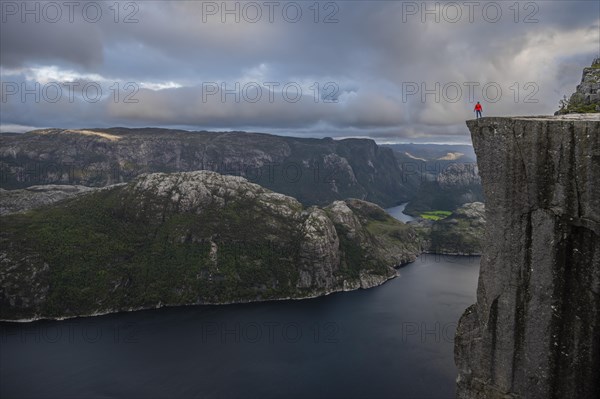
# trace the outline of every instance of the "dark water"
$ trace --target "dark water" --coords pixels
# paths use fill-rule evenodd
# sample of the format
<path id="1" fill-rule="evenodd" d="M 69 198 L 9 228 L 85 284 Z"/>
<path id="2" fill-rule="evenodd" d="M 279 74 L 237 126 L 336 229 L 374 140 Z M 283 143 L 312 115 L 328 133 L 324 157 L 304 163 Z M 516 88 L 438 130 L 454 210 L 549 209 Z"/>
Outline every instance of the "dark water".
<path id="1" fill-rule="evenodd" d="M 61 321 L 14 324 L 2 323 L 0 333 L 0 397 L 71 398 L 96 398 L 239 397 L 262 398 L 286 397 L 307 398 L 448 398 L 453 397 L 456 371 L 453 361 L 453 337 L 458 317 L 467 306 L 474 302 L 479 263 L 478 257 L 439 257 L 425 255 L 413 263 L 399 270 L 401 276 L 377 288 L 337 294 L 309 300 L 260 303 L 238 305 L 181 307 Z"/>

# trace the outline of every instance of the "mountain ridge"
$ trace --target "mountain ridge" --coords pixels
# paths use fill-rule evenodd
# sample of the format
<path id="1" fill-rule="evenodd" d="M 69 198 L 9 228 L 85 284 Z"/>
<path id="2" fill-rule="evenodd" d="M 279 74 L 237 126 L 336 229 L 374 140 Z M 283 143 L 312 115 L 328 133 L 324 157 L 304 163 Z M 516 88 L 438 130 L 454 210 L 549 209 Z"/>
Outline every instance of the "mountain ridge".
<path id="1" fill-rule="evenodd" d="M 363 199 L 387 207 L 404 202 L 410 197 L 412 190 L 409 182 L 403 181 L 403 172 L 391 149 L 377 145 L 372 139 L 345 139 L 341 140 L 302 138 L 243 132 L 195 132 L 154 128 L 133 129 L 123 128 L 102 129 L 45 129 L 32 131 L 21 135 L 4 137 L 0 144 L 0 187 L 7 189 L 25 188 L 32 185 L 51 184 L 81 185 L 95 187 L 126 182 L 143 173 L 212 170 L 220 173 L 243 176 L 270 189 L 296 197 L 306 205 L 325 205 L 333 201 L 351 197 Z"/>

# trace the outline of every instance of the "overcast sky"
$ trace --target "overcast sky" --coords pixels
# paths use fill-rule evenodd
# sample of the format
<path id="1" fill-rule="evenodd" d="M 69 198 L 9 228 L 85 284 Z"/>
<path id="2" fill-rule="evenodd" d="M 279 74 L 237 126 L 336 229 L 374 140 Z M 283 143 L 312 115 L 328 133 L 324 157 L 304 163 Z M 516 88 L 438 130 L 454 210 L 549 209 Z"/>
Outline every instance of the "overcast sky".
<path id="1" fill-rule="evenodd" d="M 228 2 L 142 1 L 117 3 L 109 2 L 2 2 L 0 37 L 2 94 L 1 131 L 24 131 L 40 127 L 64 127 L 153 126 L 203 130 L 242 130 L 311 137 L 371 137 L 380 142 L 470 142 L 464 121 L 473 117 L 474 101 L 482 101 L 485 115 L 525 115 L 554 113 L 562 96 L 571 94 L 581 79 L 582 68 L 600 54 L 600 1 L 583 1 L 487 2 L 436 2 L 366 1 Z"/>

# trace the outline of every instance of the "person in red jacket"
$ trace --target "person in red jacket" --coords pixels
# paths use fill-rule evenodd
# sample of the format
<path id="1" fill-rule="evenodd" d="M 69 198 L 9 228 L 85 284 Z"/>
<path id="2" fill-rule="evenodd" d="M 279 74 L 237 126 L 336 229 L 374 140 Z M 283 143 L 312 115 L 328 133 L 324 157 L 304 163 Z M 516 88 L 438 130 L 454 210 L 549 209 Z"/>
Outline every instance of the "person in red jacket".
<path id="1" fill-rule="evenodd" d="M 476 113 L 476 118 L 478 119 L 482 117 L 482 107 L 480 103 L 481 102 L 477 102 L 477 103 L 474 108 L 474 110 Z"/>

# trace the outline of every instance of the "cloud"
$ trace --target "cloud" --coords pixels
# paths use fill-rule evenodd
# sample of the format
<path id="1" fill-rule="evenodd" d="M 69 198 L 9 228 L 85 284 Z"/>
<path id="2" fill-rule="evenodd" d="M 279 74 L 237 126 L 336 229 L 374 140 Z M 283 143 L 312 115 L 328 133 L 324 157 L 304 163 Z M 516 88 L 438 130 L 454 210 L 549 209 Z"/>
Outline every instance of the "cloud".
<path id="1" fill-rule="evenodd" d="M 519 2 L 518 14 L 507 2 L 496 2 L 502 13 L 498 21 L 492 21 L 494 6 L 480 1 L 469 19 L 468 10 L 461 5 L 461 17 L 452 23 L 452 2 L 423 2 L 351 2 L 319 3 L 318 11 L 308 3 L 296 2 L 303 14 L 296 23 L 281 11 L 291 3 L 281 2 L 272 14 L 262 5 L 261 17 L 254 23 L 250 2 L 226 3 L 239 14 L 222 12 L 222 2 L 118 2 L 118 16 L 109 7 L 115 3 L 101 3 L 103 17 L 91 24 L 83 13 L 75 11 L 72 23 L 64 18 L 54 23 L 30 19 L 23 24 L 19 16 L 7 15 L 0 28 L 0 76 L 4 84 L 42 84 L 78 82 L 80 86 L 97 83 L 104 93 L 97 102 L 87 101 L 80 93 L 71 101 L 23 101 L 20 95 L 10 95 L 4 103 L 0 125 L 85 127 L 118 125 L 133 126 L 177 126 L 190 128 L 247 129 L 305 135 L 366 136 L 389 140 L 448 136 L 448 140 L 463 140 L 464 120 L 472 117 L 472 100 L 483 100 L 485 115 L 552 114 L 563 95 L 572 93 L 581 76 L 581 69 L 600 53 L 600 6 L 595 2 Z M 247 85 L 262 87 L 263 97 L 258 101 L 249 101 L 241 91 Z M 221 99 L 221 92 L 203 98 L 203 89 L 214 85 L 238 92 L 239 102 L 233 92 Z M 300 87 L 303 95 L 298 102 L 286 101 L 281 91 L 286 84 L 289 90 Z M 502 94 L 497 100 L 493 95 L 499 87 Z M 123 102 L 128 95 L 137 103 Z M 80 2 L 82 8 L 94 2 Z M 127 17 L 138 22 L 125 23 Z M 115 101 L 115 86 L 120 96 Z M 336 103 L 323 102 L 331 97 Z M 338 22 L 325 23 L 328 18 Z"/>

